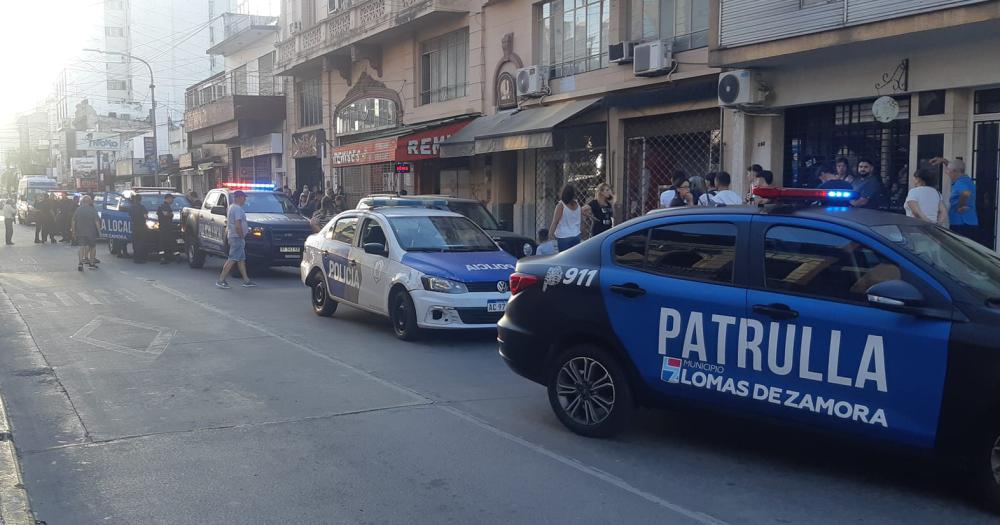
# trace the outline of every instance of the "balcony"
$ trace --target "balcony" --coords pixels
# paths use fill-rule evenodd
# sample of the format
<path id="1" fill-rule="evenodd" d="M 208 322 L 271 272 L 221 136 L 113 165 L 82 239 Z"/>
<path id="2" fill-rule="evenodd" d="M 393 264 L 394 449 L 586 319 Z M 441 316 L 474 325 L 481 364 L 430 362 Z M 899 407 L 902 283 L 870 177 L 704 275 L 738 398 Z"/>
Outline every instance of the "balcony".
<path id="1" fill-rule="evenodd" d="M 225 13 L 213 23 L 214 34 L 223 34 L 223 39 L 207 50 L 208 54 L 225 56 L 238 52 L 257 40 L 269 36 L 273 39 L 278 30 L 278 17 L 230 13 Z"/>
<path id="2" fill-rule="evenodd" d="M 189 135 L 189 147 L 194 148 L 203 144 L 237 142 L 241 139 L 268 133 L 275 128 L 279 129 L 285 117 L 285 106 L 283 79 L 269 75 L 262 76 L 255 73 L 248 73 L 242 68 L 214 76 L 188 89 L 186 93 L 185 127 Z"/>
<path id="3" fill-rule="evenodd" d="M 354 44 L 376 44 L 394 37 L 408 24 L 419 21 L 423 24 L 432 24 L 442 19 L 468 12 L 468 0 L 356 0 L 352 2 L 348 0 L 343 7 L 335 11 L 312 27 L 300 32 L 277 44 L 276 74 L 295 75 L 304 66 L 318 66 L 320 56 L 345 50 Z"/>

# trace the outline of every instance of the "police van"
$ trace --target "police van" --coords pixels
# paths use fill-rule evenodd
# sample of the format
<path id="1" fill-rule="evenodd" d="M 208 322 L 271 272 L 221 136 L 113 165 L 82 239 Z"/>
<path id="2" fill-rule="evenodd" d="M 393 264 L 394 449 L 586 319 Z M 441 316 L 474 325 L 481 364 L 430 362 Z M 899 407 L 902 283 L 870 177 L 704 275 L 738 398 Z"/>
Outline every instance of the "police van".
<path id="1" fill-rule="evenodd" d="M 492 238 L 468 218 L 453 212 L 428 208 L 434 201 L 395 199 L 372 199 L 366 210 L 352 210 L 339 214 L 317 233 L 307 239 L 301 265 L 302 282 L 312 289 L 311 300 L 314 311 L 319 316 L 331 316 L 341 303 L 389 317 L 397 337 L 404 340 L 413 340 L 425 329 L 493 329 L 504 311 L 509 296 L 508 279 L 517 260 L 501 249 Z"/>
<path id="2" fill-rule="evenodd" d="M 896 214 L 846 207 L 854 192 L 760 188 L 754 193 L 774 203 L 761 207 L 688 208 L 665 210 L 629 221 L 574 248 L 547 258 L 521 259 L 511 277 L 512 297 L 497 329 L 501 356 L 514 371 L 547 387 L 551 408 L 568 429 L 586 436 L 609 436 L 623 429 L 635 405 L 655 406 L 676 401 L 804 425 L 834 433 L 939 453 L 971 466 L 991 502 L 1000 508 L 1000 337 L 1000 260 L 995 253 L 935 225 Z"/>

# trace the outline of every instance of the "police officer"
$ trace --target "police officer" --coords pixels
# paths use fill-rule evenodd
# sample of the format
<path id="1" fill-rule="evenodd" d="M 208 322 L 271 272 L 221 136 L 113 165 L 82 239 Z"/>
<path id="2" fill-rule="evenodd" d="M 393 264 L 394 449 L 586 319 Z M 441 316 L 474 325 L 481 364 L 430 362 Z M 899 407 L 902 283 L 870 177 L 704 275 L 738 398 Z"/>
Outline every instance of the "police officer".
<path id="1" fill-rule="evenodd" d="M 141 203 L 141 197 L 138 193 L 133 195 L 129 213 L 132 224 L 132 238 L 134 255 L 133 260 L 134 263 L 142 264 L 146 262 L 149 238 L 149 233 L 146 222 L 148 214 L 147 210 Z"/>
<path id="2" fill-rule="evenodd" d="M 173 194 L 167 193 L 157 210 L 159 242 L 159 246 L 162 251 L 162 255 L 161 264 L 167 264 L 174 260 L 174 252 L 176 245 L 176 233 L 174 230 L 172 204 L 174 200 Z"/>

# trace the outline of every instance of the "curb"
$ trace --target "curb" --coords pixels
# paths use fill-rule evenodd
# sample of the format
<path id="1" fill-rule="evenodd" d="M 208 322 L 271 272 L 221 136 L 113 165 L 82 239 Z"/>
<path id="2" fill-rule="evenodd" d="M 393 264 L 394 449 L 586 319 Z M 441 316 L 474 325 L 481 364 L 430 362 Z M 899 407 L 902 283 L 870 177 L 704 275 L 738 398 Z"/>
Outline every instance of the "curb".
<path id="1" fill-rule="evenodd" d="M 22 483 L 21 474 L 4 403 L 0 396 L 0 519 L 4 525 L 35 525 L 36 521 L 30 508 L 27 492 Z"/>

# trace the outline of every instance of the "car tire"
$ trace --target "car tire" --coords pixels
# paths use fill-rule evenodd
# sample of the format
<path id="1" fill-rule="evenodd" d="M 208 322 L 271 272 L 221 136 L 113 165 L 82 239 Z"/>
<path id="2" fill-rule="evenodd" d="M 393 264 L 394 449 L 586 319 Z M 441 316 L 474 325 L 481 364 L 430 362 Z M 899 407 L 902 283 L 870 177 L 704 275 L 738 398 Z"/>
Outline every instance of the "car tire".
<path id="1" fill-rule="evenodd" d="M 549 402 L 558 419 L 573 432 L 588 437 L 610 437 L 621 432 L 629 420 L 635 407 L 631 390 L 625 370 L 616 357 L 602 348 L 592 345 L 578 345 L 565 351 L 552 361 L 547 376 L 547 386 Z"/>
<path id="2" fill-rule="evenodd" d="M 313 310 L 316 315 L 323 317 L 329 317 L 333 315 L 337 309 L 338 303 L 331 297 L 327 291 L 327 287 L 324 279 L 320 278 L 312 287 L 311 300 Z"/>
<path id="3" fill-rule="evenodd" d="M 977 473 L 977 482 L 984 502 L 990 510 L 996 513 L 1000 513 L 1000 424 L 992 424 L 988 432 L 984 432 L 974 460 L 974 467 Z"/>
<path id="4" fill-rule="evenodd" d="M 420 334 L 420 329 L 417 324 L 416 317 L 416 311 L 410 294 L 401 290 L 394 293 L 391 298 L 389 303 L 390 307 L 389 313 L 395 335 L 401 340 L 408 341 L 412 341 L 418 338 Z"/>
<path id="5" fill-rule="evenodd" d="M 113 239 L 109 239 L 108 242 L 109 253 L 116 256 L 120 255 L 121 251 L 117 241 Z"/>
<path id="6" fill-rule="evenodd" d="M 185 250 L 189 267 L 195 269 L 199 269 L 203 267 L 205 263 L 206 255 L 198 246 L 193 243 L 186 243 Z"/>

